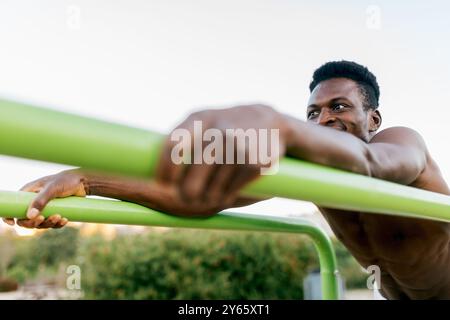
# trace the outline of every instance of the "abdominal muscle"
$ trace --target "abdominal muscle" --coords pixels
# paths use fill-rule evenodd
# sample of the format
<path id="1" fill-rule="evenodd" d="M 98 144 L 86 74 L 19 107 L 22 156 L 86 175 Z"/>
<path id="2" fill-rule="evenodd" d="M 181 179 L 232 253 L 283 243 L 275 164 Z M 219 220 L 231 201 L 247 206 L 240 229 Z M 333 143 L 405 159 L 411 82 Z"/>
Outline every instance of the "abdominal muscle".
<path id="1" fill-rule="evenodd" d="M 388 299 L 450 299 L 450 223 L 439 222 L 421 219 L 385 215 L 332 209 L 319 207 L 336 236 L 346 247 L 359 263 L 365 268 L 371 265 L 380 266 L 381 276 L 380 292 Z M 420 177 L 411 185 L 421 188 L 450 195 L 450 191 L 443 180 L 433 181 L 427 178 L 428 184 L 422 182 L 424 177 Z"/>

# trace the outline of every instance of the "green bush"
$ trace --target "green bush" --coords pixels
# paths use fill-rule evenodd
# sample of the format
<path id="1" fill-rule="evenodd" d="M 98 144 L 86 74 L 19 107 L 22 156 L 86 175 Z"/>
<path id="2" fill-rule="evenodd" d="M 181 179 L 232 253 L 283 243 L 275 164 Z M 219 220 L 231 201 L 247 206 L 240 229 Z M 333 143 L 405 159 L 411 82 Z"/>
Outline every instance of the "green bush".
<path id="1" fill-rule="evenodd" d="M 81 284 L 86 298 L 100 299 L 303 299 L 302 281 L 309 271 L 319 267 L 317 254 L 311 241 L 305 236 L 292 234 L 178 229 L 172 229 L 167 232 L 153 232 L 143 235 L 120 236 L 109 242 L 99 236 L 80 238 L 77 229 L 67 227 L 59 230 L 48 230 L 37 237 L 23 238 L 0 236 L 0 244 L 12 254 L 5 263 L 4 277 L 23 283 L 33 280 L 64 284 L 67 277 L 64 269 L 72 263 L 81 266 Z M 341 243 L 333 241 L 338 261 L 338 268 L 346 283 L 347 288 L 364 287 L 367 276 Z"/>
<path id="2" fill-rule="evenodd" d="M 49 230 L 36 237 L 16 239 L 14 238 L 15 254 L 8 265 L 6 273 L 9 277 L 21 283 L 34 278 L 41 273 L 50 274 L 58 269 L 59 265 L 74 259 L 77 253 L 79 232 L 76 228 L 67 227 L 62 229 Z"/>
<path id="3" fill-rule="evenodd" d="M 143 236 L 133 236 L 121 237 L 109 242 L 93 239 L 83 247 L 81 255 L 85 258 L 82 279 L 82 285 L 87 298 L 106 299 L 301 299 L 303 295 L 302 290 L 302 281 L 309 268 L 317 268 L 317 257 L 311 242 L 297 235 L 288 235 L 256 233 L 175 230 L 162 234 L 151 234 Z"/>
<path id="4" fill-rule="evenodd" d="M 25 283 L 26 280 L 29 279 L 31 274 L 36 274 L 34 273 L 30 273 L 24 266 L 20 265 L 16 265 L 7 270 L 7 277 L 16 281 L 21 284 Z"/>

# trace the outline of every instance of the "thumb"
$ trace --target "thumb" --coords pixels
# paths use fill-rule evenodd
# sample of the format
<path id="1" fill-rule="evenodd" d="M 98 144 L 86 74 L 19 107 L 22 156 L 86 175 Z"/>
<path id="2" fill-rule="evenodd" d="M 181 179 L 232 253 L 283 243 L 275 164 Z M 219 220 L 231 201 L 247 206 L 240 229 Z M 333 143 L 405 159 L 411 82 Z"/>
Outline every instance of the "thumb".
<path id="1" fill-rule="evenodd" d="M 34 199 L 33 199 L 28 208 L 27 214 L 27 218 L 29 219 L 33 219 L 40 215 L 40 214 L 45 207 L 48 203 L 50 201 L 55 198 L 55 194 L 54 189 L 51 185 L 48 185 L 40 191 Z"/>

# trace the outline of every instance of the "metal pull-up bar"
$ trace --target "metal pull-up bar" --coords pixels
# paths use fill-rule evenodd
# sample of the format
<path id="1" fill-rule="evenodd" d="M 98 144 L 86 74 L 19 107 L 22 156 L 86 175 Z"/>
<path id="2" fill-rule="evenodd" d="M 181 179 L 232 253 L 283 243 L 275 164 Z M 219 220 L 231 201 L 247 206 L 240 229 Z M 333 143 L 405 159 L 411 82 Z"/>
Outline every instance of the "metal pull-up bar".
<path id="1" fill-rule="evenodd" d="M 158 133 L 42 108 L 35 107 L 10 101 L 0 100 L 0 154 L 59 163 L 142 177 L 151 177 L 154 173 L 164 135 Z M 277 174 L 263 176 L 244 189 L 243 193 L 254 196 L 273 196 L 310 201 L 318 205 L 334 208 L 421 218 L 440 221 L 450 221 L 450 197 L 444 195 L 330 168 L 323 166 L 289 158 L 283 158 Z"/>

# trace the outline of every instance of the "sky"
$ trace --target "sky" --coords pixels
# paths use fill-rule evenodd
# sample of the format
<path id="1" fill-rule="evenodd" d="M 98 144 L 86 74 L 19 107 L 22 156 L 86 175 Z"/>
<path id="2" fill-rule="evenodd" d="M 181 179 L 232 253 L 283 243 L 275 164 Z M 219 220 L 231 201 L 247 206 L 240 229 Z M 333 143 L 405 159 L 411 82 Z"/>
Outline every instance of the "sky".
<path id="1" fill-rule="evenodd" d="M 28 102 L 57 109 L 166 133 L 191 112 L 204 108 L 224 107 L 256 102 L 268 104 L 280 111 L 304 119 L 309 94 L 308 87 L 313 71 L 322 64 L 331 60 L 352 60 L 367 66 L 377 77 L 381 88 L 380 109 L 383 116 L 382 129 L 392 126 L 407 126 L 415 129 L 423 136 L 432 155 L 440 167 L 446 180 L 450 182 L 450 154 L 448 129 L 450 101 L 450 22 L 448 15 L 450 4 L 445 1 L 421 1 L 415 4 L 407 1 L 375 1 L 211 0 L 171 1 L 153 0 L 87 1 L 41 0 L 0 0 L 0 97 Z M 29 181 L 70 168 L 66 166 L 0 156 L 0 190 L 16 190 Z M 302 202 L 273 199 L 239 211 L 276 214 L 289 214 L 315 211 L 313 205 Z"/>

